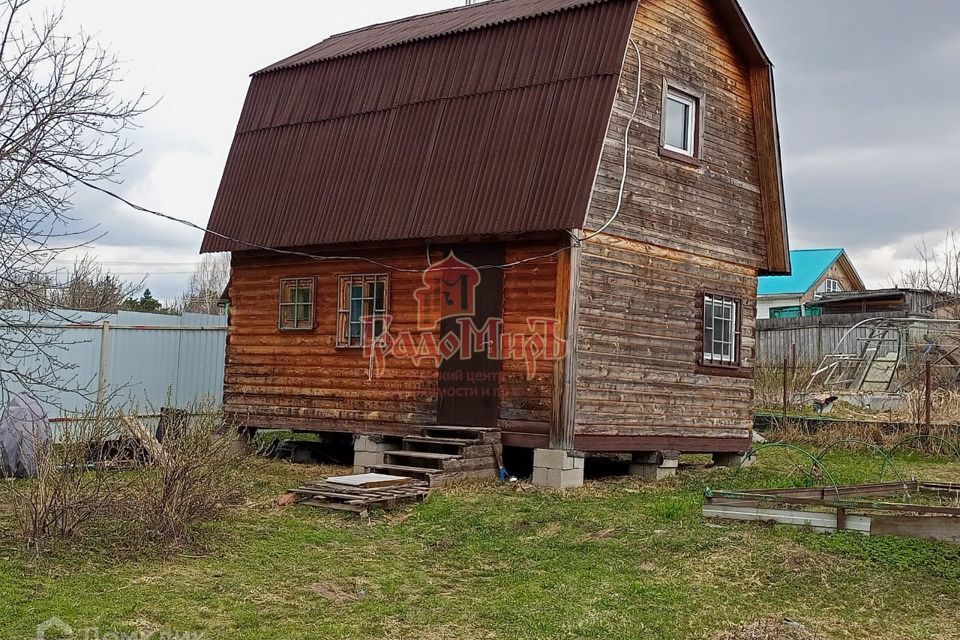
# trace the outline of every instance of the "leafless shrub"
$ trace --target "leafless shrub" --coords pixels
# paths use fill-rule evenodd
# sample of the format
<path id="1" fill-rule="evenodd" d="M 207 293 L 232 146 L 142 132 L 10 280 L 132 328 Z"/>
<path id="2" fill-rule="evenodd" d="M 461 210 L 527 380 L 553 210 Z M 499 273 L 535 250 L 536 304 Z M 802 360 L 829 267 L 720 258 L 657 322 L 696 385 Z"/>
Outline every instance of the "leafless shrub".
<path id="1" fill-rule="evenodd" d="M 221 414 L 209 411 L 184 413 L 182 423 L 165 435 L 160 454 L 155 457 L 151 466 L 136 476 L 126 507 L 129 511 L 131 519 L 138 521 L 152 537 L 176 543 L 184 543 L 192 540 L 197 525 L 215 518 L 229 506 L 237 503 L 243 498 L 238 477 L 241 470 L 242 451 L 238 447 L 237 433 L 225 424 Z"/>
<path id="2" fill-rule="evenodd" d="M 131 555 L 147 553 L 154 549 L 197 542 L 198 526 L 222 515 L 224 510 L 243 501 L 242 456 L 235 430 L 229 429 L 219 413 L 212 411 L 183 412 L 184 420 L 167 434 L 161 446 L 142 447 L 143 433 L 125 428 L 130 419 L 119 414 L 78 419 L 59 426 L 56 445 L 44 449 L 38 457 L 39 474 L 35 479 L 0 481 L 0 505 L 7 506 L 14 536 L 38 554 L 73 544 Z"/>
<path id="3" fill-rule="evenodd" d="M 85 531 L 105 515 L 115 510 L 115 499 L 114 483 L 103 468 L 90 464 L 89 455 L 91 443 L 104 442 L 111 436 L 107 421 L 88 416 L 82 416 L 57 425 L 56 444 L 36 443 L 37 477 L 29 480 L 4 480 L 0 492 L 0 498 L 10 509 L 15 532 L 28 546 L 40 550 L 76 536 Z"/>

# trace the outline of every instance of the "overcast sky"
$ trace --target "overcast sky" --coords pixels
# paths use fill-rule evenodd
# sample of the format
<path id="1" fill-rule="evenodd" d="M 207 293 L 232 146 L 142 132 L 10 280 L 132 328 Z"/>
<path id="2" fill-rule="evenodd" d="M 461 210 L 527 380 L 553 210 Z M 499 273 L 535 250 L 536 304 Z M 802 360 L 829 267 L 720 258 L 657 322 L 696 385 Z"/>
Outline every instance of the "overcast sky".
<path id="1" fill-rule="evenodd" d="M 936 245 L 948 229 L 960 226 L 960 178 L 956 176 L 960 141 L 960 1 L 945 0 L 741 0 L 775 66 L 791 241 L 794 248 L 846 247 L 869 285 L 888 286 L 891 274 L 909 264 L 921 239 Z M 143 205 L 206 224 L 251 73 L 335 33 L 369 24 L 461 4 L 460 0 L 369 0 L 360 3 L 317 0 L 132 2 L 128 0 L 65 0 L 68 23 L 94 34 L 125 61 L 124 93 L 144 89 L 160 100 L 133 136 L 143 153 L 128 165 L 119 192 Z M 97 193 L 78 193 L 77 214 L 109 234 L 95 248 L 110 269 L 132 280 L 149 273 L 147 284 L 161 299 L 178 295 L 198 258 L 201 233 L 133 212 Z"/>

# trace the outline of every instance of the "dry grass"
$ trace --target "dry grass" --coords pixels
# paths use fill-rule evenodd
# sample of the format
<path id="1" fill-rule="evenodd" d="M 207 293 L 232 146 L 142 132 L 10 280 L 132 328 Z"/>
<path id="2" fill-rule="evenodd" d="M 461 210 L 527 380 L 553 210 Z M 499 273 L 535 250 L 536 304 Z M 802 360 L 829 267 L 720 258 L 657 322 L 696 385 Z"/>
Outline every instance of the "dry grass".
<path id="1" fill-rule="evenodd" d="M 755 621 L 721 633 L 715 636 L 713 640 L 819 640 L 820 636 L 816 635 L 801 624 L 790 620 L 773 618 Z"/>
<path id="2" fill-rule="evenodd" d="M 150 456 L 140 451 L 121 471 L 98 455 L 115 448 L 116 442 L 132 442 L 130 433 L 123 430 L 123 416 L 84 418 L 58 425 L 57 444 L 37 448 L 38 477 L 27 480 L 0 482 L 0 511 L 11 514 L 6 528 L 17 544 L 22 544 L 39 554 L 52 553 L 72 545 L 110 547 L 119 555 L 128 556 L 146 552 L 150 545 L 142 544 L 183 546 L 191 543 L 199 525 L 217 518 L 227 507 L 243 502 L 235 435 L 226 428 L 219 413 L 196 410 L 173 438 L 165 439 L 160 455 Z"/>

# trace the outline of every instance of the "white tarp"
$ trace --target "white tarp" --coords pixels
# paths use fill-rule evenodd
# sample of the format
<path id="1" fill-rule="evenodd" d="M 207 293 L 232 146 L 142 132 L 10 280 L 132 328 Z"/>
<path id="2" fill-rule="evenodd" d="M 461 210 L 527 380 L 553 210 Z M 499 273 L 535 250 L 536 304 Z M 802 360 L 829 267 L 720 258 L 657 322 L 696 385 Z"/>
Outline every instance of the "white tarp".
<path id="1" fill-rule="evenodd" d="M 37 449 L 51 446 L 51 428 L 46 415 L 37 400 L 27 394 L 11 394 L 8 404 L 0 417 L 0 477 L 35 477 L 37 473 Z"/>

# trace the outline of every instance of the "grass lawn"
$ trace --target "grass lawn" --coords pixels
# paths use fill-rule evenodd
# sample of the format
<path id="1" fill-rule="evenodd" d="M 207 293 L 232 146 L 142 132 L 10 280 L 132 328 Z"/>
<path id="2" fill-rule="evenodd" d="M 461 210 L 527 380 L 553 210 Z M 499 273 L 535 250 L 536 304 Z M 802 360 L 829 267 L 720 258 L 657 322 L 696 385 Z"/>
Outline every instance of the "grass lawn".
<path id="1" fill-rule="evenodd" d="M 706 639 L 756 619 L 789 617 L 825 638 L 960 638 L 960 547 L 914 540 L 846 534 L 825 536 L 785 527 L 707 524 L 698 514 L 703 489 L 731 487 L 730 470 L 685 469 L 677 479 L 652 486 L 620 477 L 563 494 L 545 491 L 519 492 L 503 484 L 472 484 L 436 492 L 423 505 L 363 522 L 350 516 L 308 507 L 279 508 L 274 502 L 284 487 L 344 470 L 260 461 L 250 463 L 251 500 L 225 519 L 204 527 L 202 548 L 179 552 L 150 550 L 149 541 L 126 541 L 128 546 L 148 548 L 149 559 L 115 559 L 95 542 L 37 560 L 7 541 L 0 546 L 0 639 L 34 638 L 37 624 L 55 615 L 75 627 L 123 631 L 195 631 L 207 639 L 392 638 L 440 639 L 627 638 Z M 874 457 L 834 452 L 830 458 L 844 481 L 876 481 Z M 902 467 L 921 479 L 960 480 L 957 461 L 915 459 Z M 776 466 L 765 463 L 737 477 L 736 482 L 756 486 L 782 481 Z"/>

